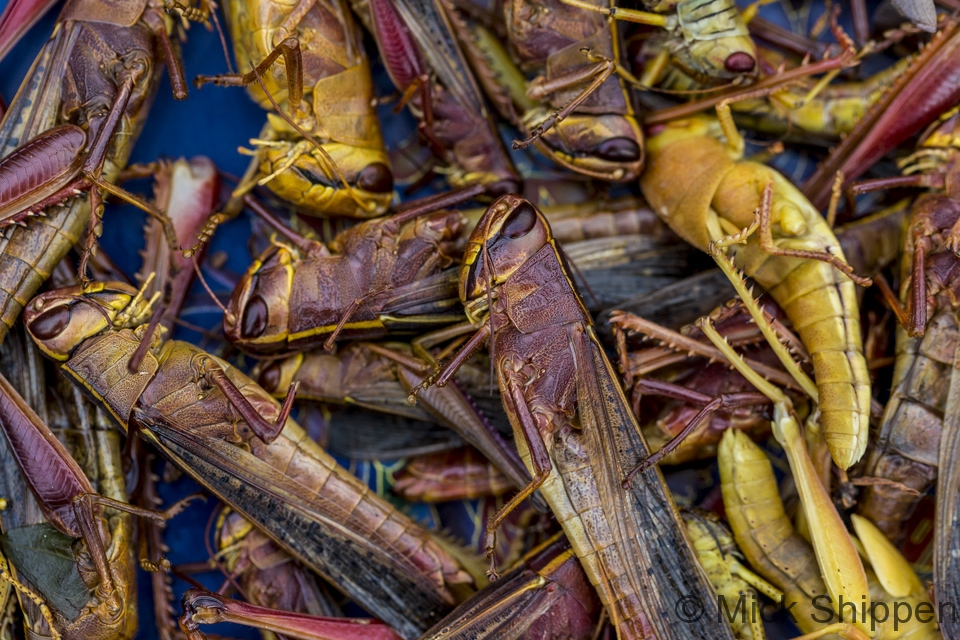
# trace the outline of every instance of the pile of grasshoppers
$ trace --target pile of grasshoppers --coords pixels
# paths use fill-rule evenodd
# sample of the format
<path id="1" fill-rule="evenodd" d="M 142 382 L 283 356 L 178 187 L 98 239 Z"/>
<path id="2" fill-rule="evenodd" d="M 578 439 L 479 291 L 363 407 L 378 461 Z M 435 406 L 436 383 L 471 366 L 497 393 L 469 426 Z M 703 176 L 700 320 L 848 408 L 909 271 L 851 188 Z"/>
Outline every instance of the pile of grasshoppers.
<path id="1" fill-rule="evenodd" d="M 66 0 L 0 127 L 0 638 L 205 638 L 205 625 L 226 621 L 258 629 L 267 639 L 437 638 L 726 640 L 735 638 L 960 639 L 960 146 L 960 6 L 953 0 L 896 0 L 790 8 L 796 31 L 767 20 L 774 8 L 723 0 L 644 0 L 640 9 L 602 0 L 223 0 Z M 229 176 L 206 157 L 129 163 L 164 73 L 176 100 L 217 92 L 226 122 L 243 86 L 264 120 L 243 175 Z M 8 0 L 0 20 L 0 58 L 22 50 L 15 44 L 56 1 Z M 132 227 L 119 200 L 146 214 L 143 250 L 105 240 L 104 228 Z M 200 36 L 192 23 L 217 29 L 228 72 L 189 52 Z M 200 328 L 190 321 L 198 308 L 216 308 L 216 325 Z M 128 181 L 153 179 L 152 197 L 134 192 Z M 196 493 L 171 501 L 170 482 Z"/>

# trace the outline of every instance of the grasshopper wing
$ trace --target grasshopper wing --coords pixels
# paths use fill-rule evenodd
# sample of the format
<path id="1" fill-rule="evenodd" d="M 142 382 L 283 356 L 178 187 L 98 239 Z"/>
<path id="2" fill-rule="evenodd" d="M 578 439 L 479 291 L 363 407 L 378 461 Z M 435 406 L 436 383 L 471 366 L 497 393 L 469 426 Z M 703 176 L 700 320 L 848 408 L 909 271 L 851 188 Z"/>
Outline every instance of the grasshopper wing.
<path id="1" fill-rule="evenodd" d="M 893 0 L 894 5 L 900 13 L 921 29 L 931 33 L 936 31 L 937 17 L 935 3 L 931 0 Z"/>
<path id="2" fill-rule="evenodd" d="M 957 637 L 960 633 L 960 625 L 955 608 L 960 599 L 960 504 L 960 469 L 955 462 L 960 454 L 960 371 L 955 367 L 960 360 L 960 341 L 954 348 L 954 364 L 950 378 L 940 440 L 936 497 L 936 530 L 934 540 L 934 589 L 939 603 L 949 603 L 954 609 L 951 615 L 941 617 L 940 624 L 945 637 Z"/>
<path id="3" fill-rule="evenodd" d="M 470 106 L 474 112 L 486 116 L 487 111 L 479 90 L 458 45 L 453 36 L 454 32 L 439 0 L 397 0 L 396 5 L 398 11 L 424 53 L 428 64 L 434 71 L 442 84 L 454 95 L 459 103 Z"/>
<path id="4" fill-rule="evenodd" d="M 578 377 L 578 409 L 584 437 L 598 487 L 600 500 L 614 536 L 626 542 L 629 567 L 624 577 L 630 580 L 657 638 L 661 640 L 703 640 L 734 639 L 729 625 L 720 623 L 710 611 L 715 602 L 715 596 L 687 538 L 684 526 L 660 471 L 655 467 L 636 475 L 629 489 L 623 489 L 622 483 L 627 474 L 647 457 L 650 453 L 613 370 L 591 327 L 586 333 L 571 331 L 571 348 L 576 357 Z"/>
<path id="5" fill-rule="evenodd" d="M 0 60 L 2 60 L 36 22 L 50 9 L 56 4 L 56 0 L 10 0 L 0 17 Z"/>
<path id="6" fill-rule="evenodd" d="M 417 637 L 441 618 L 450 608 L 439 588 L 428 580 L 397 550 L 390 552 L 389 541 L 365 534 L 348 525 L 352 515 L 330 500 L 307 491 L 303 485 L 240 448 L 220 440 L 197 437 L 181 425 L 176 425 L 148 408 L 136 410 L 135 417 L 144 435 L 158 447 L 168 459 L 271 536 L 292 554 L 407 638 Z"/>
<path id="7" fill-rule="evenodd" d="M 55 125 L 57 121 L 61 87 L 60 75 L 66 66 L 78 28 L 72 23 L 62 25 L 53 37 L 46 42 L 10 104 L 0 124 L 0 157 L 5 157 L 24 142 Z"/>

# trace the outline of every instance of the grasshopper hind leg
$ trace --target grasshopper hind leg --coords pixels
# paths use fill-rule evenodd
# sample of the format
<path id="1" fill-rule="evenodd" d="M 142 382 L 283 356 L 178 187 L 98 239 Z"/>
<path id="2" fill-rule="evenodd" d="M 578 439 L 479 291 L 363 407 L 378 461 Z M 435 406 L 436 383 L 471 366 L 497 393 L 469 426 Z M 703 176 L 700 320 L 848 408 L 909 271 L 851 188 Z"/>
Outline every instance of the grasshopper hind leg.
<path id="1" fill-rule="evenodd" d="M 523 393 L 522 383 L 512 376 L 506 383 L 509 393 L 515 404 L 518 418 L 534 469 L 534 475 L 530 483 L 511 498 L 509 502 L 495 514 L 493 518 L 487 522 L 487 532 L 485 549 L 490 560 L 488 575 L 492 581 L 500 577 L 496 567 L 496 531 L 509 514 L 524 500 L 529 497 L 546 482 L 552 470 L 552 463 L 536 422 L 527 405 Z"/>

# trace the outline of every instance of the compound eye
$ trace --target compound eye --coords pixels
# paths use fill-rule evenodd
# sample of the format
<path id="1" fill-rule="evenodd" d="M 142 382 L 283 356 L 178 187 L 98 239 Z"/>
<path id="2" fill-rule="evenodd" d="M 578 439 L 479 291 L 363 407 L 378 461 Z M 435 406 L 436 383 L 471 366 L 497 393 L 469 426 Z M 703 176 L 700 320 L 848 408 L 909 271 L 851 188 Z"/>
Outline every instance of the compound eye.
<path id="1" fill-rule="evenodd" d="M 279 387 L 281 378 L 281 368 L 278 362 L 273 362 L 263 370 L 259 378 L 259 383 L 261 387 L 269 393 L 273 393 Z"/>
<path id="2" fill-rule="evenodd" d="M 530 232 L 536 224 L 537 220 L 537 213 L 533 206 L 527 202 L 523 202 L 512 211 L 505 221 L 501 230 L 501 234 L 510 239 L 516 239 L 524 236 Z"/>
<path id="3" fill-rule="evenodd" d="M 38 316 L 30 323 L 30 331 L 38 340 L 50 340 L 62 333 L 69 323 L 71 314 L 69 306 L 65 305 L 61 305 L 49 310 Z"/>
<path id="4" fill-rule="evenodd" d="M 618 137 L 605 140 L 598 145 L 594 150 L 594 154 L 602 159 L 613 162 L 634 162 L 640 159 L 641 155 L 641 151 L 640 147 L 634 140 L 623 137 Z"/>
<path id="5" fill-rule="evenodd" d="M 267 328 L 268 314 L 268 308 L 266 302 L 258 295 L 251 298 L 243 312 L 241 331 L 242 338 L 255 338 L 261 336 Z"/>
<path id="6" fill-rule="evenodd" d="M 756 65 L 754 58 L 749 54 L 745 52 L 733 52 L 725 61 L 725 68 L 731 72 L 747 73 L 753 71 Z"/>
<path id="7" fill-rule="evenodd" d="M 359 175 L 357 183 L 360 188 L 375 193 L 390 193 L 393 188 L 393 177 L 389 168 L 384 163 L 372 163 L 363 169 Z"/>

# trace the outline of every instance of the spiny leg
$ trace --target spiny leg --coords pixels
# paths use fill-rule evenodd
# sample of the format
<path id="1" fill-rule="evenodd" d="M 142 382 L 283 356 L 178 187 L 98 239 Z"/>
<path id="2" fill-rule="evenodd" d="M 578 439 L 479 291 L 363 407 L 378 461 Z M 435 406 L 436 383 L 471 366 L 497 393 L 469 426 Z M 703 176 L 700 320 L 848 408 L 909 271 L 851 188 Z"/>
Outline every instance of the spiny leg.
<path id="1" fill-rule="evenodd" d="M 297 390 L 299 386 L 299 381 L 292 382 L 275 422 L 271 423 L 264 418 L 250 402 L 248 398 L 236 386 L 219 364 L 209 357 L 205 357 L 200 366 L 201 376 L 205 378 L 220 389 L 252 430 L 266 445 L 275 440 L 284 427 L 291 411 Z"/>
<path id="2" fill-rule="evenodd" d="M 165 213 L 161 212 L 125 190 L 101 179 L 109 148 L 118 129 L 134 88 L 144 72 L 144 68 L 135 66 L 121 72 L 116 97 L 87 153 L 82 169 L 82 181 L 90 185 L 90 222 L 80 263 L 79 276 L 82 285 L 88 285 L 87 266 L 90 258 L 95 251 L 97 238 L 102 232 L 102 197 L 101 190 L 120 198 L 139 208 L 160 221 L 171 250 L 177 250 L 176 233 L 171 220 Z"/>
<path id="3" fill-rule="evenodd" d="M 246 86 L 255 82 L 268 70 L 279 57 L 283 54 L 288 88 L 288 103 L 292 109 L 297 110 L 303 95 L 303 69 L 302 56 L 299 42 L 296 37 L 288 37 L 275 46 L 261 63 L 257 65 L 252 71 L 245 74 L 223 74 L 211 76 L 201 75 L 195 79 L 194 84 L 199 88 L 205 84 L 211 82 L 218 86 Z"/>
<path id="4" fill-rule="evenodd" d="M 460 348 L 468 340 L 467 334 L 475 333 L 476 329 L 468 320 L 460 323 L 426 333 L 411 341 L 411 349 L 414 357 L 426 364 L 425 376 L 418 385 L 413 388 L 407 400 L 411 404 L 416 404 L 416 396 L 421 390 L 434 384 L 440 372 L 439 363 Z M 446 341 L 450 341 L 447 346 L 435 355 L 429 350 L 435 345 Z M 472 352 L 457 364 L 457 368 L 471 356 Z"/>
<path id="5" fill-rule="evenodd" d="M 592 94 L 599 89 L 616 70 L 617 66 L 613 60 L 606 60 L 595 64 L 584 71 L 576 72 L 564 77 L 557 78 L 549 82 L 538 85 L 538 92 L 545 95 L 560 88 L 563 88 L 572 84 L 577 84 L 592 78 L 590 84 L 586 87 L 565 106 L 554 113 L 534 128 L 529 137 L 522 141 L 514 141 L 512 147 L 516 150 L 527 148 L 547 131 L 565 119 Z"/>
<path id="6" fill-rule="evenodd" d="M 829 494 L 822 484 L 808 451 L 789 397 L 779 389 L 765 380 L 749 367 L 713 326 L 709 318 L 700 318 L 698 325 L 711 342 L 724 353 L 736 369 L 774 404 L 773 434 L 785 451 L 809 526 L 817 560 L 829 594 L 835 603 L 840 596 L 849 601 L 861 601 L 861 596 L 865 596 L 869 607 L 869 592 L 865 573 L 857 552 Z M 759 326 L 764 326 L 763 318 L 754 301 L 746 306 Z M 774 335 L 771 345 L 779 356 L 789 355 Z M 753 300 L 741 282 L 735 284 L 741 294 Z M 736 276 L 732 280 L 740 280 L 729 264 L 724 270 Z M 724 257 L 714 248 L 714 257 Z"/>
<path id="7" fill-rule="evenodd" d="M 52 613 L 43 598 L 14 577 L 10 572 L 6 559 L 0 556 L 0 580 L 8 582 L 13 588 L 33 602 L 37 606 L 48 625 L 51 633 L 52 640 L 60 640 L 61 637 L 54 623 L 53 617 Z"/>
<path id="8" fill-rule="evenodd" d="M 743 305 L 754 320 L 770 346 L 787 371 L 806 393 L 816 402 L 819 398 L 817 387 L 811 379 L 800 368 L 760 309 L 750 290 L 748 290 L 740 273 L 737 272 L 731 258 L 720 249 L 719 245 L 711 243 L 708 251 L 728 278 L 740 297 Z"/>
<path id="9" fill-rule="evenodd" d="M 159 511 L 140 507 L 92 493 L 84 493 L 73 498 L 73 511 L 80 534 L 86 544 L 87 551 L 100 579 L 100 583 L 97 587 L 97 592 L 110 610 L 119 612 L 123 604 L 118 585 L 107 557 L 107 553 L 101 533 L 104 524 L 97 511 L 97 507 L 108 507 L 137 516 L 164 522 L 178 513 L 197 496 L 189 496 L 178 502 L 165 511 Z"/>
<path id="10" fill-rule="evenodd" d="M 759 246 L 766 254 L 778 256 L 817 260 L 830 264 L 861 286 L 868 287 L 873 283 L 870 278 L 859 276 L 855 274 L 852 267 L 840 257 L 824 251 L 789 249 L 777 246 L 773 241 L 772 232 L 772 204 L 774 187 L 772 183 L 768 183 L 764 189 L 758 214 L 759 226 Z"/>
<path id="11" fill-rule="evenodd" d="M 730 411 L 741 407 L 768 404 L 769 400 L 763 394 L 755 392 L 749 392 L 722 394 L 714 397 L 706 396 L 693 391 L 690 396 L 694 402 L 703 406 L 695 417 L 675 436 L 660 449 L 646 458 L 625 477 L 624 484 L 628 485 L 634 476 L 649 469 L 657 464 L 682 445 L 685 440 L 698 430 L 715 411 Z M 662 387 L 651 382 L 660 382 L 642 379 L 638 383 L 637 390 L 652 393 L 656 393 L 664 391 L 671 397 L 670 391 L 691 391 L 682 386 L 664 382 Z M 665 386 L 670 385 L 674 389 L 669 389 Z M 708 402 L 701 402 L 705 397 Z"/>
<path id="12" fill-rule="evenodd" d="M 525 499 L 531 496 L 547 479 L 552 469 L 552 463 L 536 421 L 528 407 L 523 392 L 523 385 L 516 380 L 515 376 L 508 373 L 506 384 L 508 393 L 514 404 L 521 433 L 527 446 L 534 472 L 531 482 L 511 498 L 487 523 L 487 531 L 485 549 L 490 560 L 489 577 L 493 580 L 500 577 L 496 567 L 496 531 L 509 514 Z"/>
<path id="13" fill-rule="evenodd" d="M 620 311 L 612 311 L 610 318 L 611 325 L 644 334 L 664 344 L 669 348 L 678 352 L 701 356 L 713 361 L 727 362 L 724 354 L 717 349 L 683 334 L 663 327 L 640 317 Z M 797 383 L 791 377 L 778 369 L 752 359 L 745 359 L 747 364 L 765 378 L 785 387 L 795 387 Z M 801 386 L 796 389 L 804 390 Z"/>
<path id="14" fill-rule="evenodd" d="M 456 344 L 463 337 L 474 332 L 477 328 L 467 321 L 456 324 L 429 332 L 418 337 L 411 341 L 411 347 L 414 354 L 421 359 L 435 366 L 444 358 L 449 356 L 452 351 L 449 346 L 435 357 L 429 349 L 439 344 L 451 340 Z"/>

